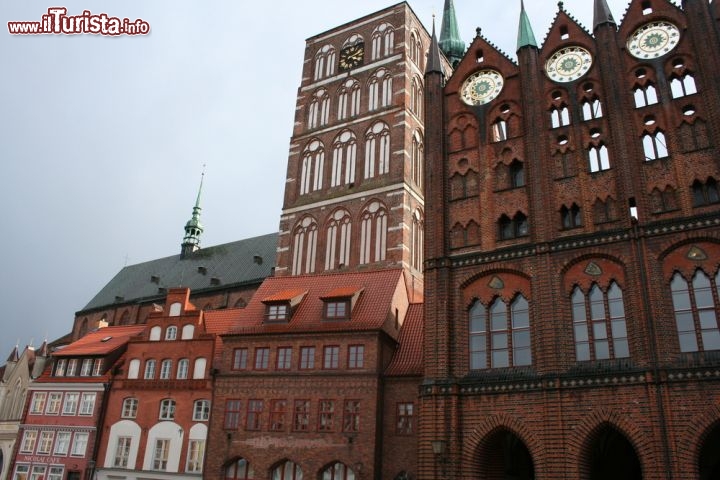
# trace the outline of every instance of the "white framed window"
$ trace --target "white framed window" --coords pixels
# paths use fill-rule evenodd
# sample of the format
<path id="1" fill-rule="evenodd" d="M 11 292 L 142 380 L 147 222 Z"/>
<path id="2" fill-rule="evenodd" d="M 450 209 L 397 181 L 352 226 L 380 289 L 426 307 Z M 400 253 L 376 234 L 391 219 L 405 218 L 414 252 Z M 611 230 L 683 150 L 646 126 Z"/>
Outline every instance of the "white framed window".
<path id="1" fill-rule="evenodd" d="M 78 360 L 76 359 L 70 359 L 67 365 L 66 376 L 74 376 L 76 375 Z"/>
<path id="2" fill-rule="evenodd" d="M 165 336 L 165 340 L 170 341 L 176 340 L 177 338 L 177 327 L 175 326 L 170 326 L 166 328 Z"/>
<path id="3" fill-rule="evenodd" d="M 193 415 L 193 421 L 208 421 L 210 414 L 210 400 L 197 400 L 194 402 Z"/>
<path id="4" fill-rule="evenodd" d="M 62 392 L 49 392 L 48 400 L 45 413 L 49 415 L 56 415 L 60 413 L 60 409 L 62 402 Z"/>
<path id="5" fill-rule="evenodd" d="M 79 399 L 79 393 L 70 392 L 65 394 L 62 411 L 62 415 L 76 415 Z"/>
<path id="6" fill-rule="evenodd" d="M 122 410 L 121 414 L 121 418 L 132 419 L 136 418 L 138 409 L 138 399 L 130 397 L 131 398 L 125 398 L 123 402 Z"/>
<path id="7" fill-rule="evenodd" d="M 155 374 L 156 362 L 154 359 L 148 359 L 145 364 L 144 379 L 149 380 L 151 380 L 155 378 Z"/>
<path id="8" fill-rule="evenodd" d="M 653 133 L 645 133 L 642 137 L 643 148 L 646 162 L 647 161 L 668 157 L 669 153 L 665 136 L 663 132 L 658 130 Z"/>
<path id="9" fill-rule="evenodd" d="M 47 469 L 47 467 L 46 466 L 42 466 L 36 465 L 37 466 L 33 466 L 29 480 L 44 480 Z"/>
<path id="10" fill-rule="evenodd" d="M 179 360 L 178 363 L 176 378 L 180 380 L 188 379 L 189 360 L 185 358 Z"/>
<path id="11" fill-rule="evenodd" d="M 91 376 L 93 363 L 93 359 L 92 359 L 87 358 L 82 360 L 80 375 L 81 376 Z"/>
<path id="12" fill-rule="evenodd" d="M 117 445 L 113 459 L 113 467 L 118 468 L 128 468 L 130 450 L 132 442 L 132 437 L 119 437 L 117 441 Z"/>
<path id="13" fill-rule="evenodd" d="M 84 393 L 82 394 L 79 412 L 80 415 L 92 415 L 94 411 L 95 402 L 96 398 L 96 392 L 90 393 Z"/>
<path id="14" fill-rule="evenodd" d="M 67 359 L 60 359 L 56 361 L 55 370 L 55 376 L 61 377 L 65 375 L 67 363 Z"/>
<path id="15" fill-rule="evenodd" d="M 13 480 L 27 480 L 30 469 L 29 465 L 22 465 L 20 464 L 16 466 L 15 473 L 13 477 Z"/>
<path id="16" fill-rule="evenodd" d="M 170 399 L 165 399 L 160 402 L 160 407 L 159 420 L 173 420 L 175 416 L 175 410 L 176 404 L 174 400 Z"/>
<path id="17" fill-rule="evenodd" d="M 160 379 L 164 379 L 166 380 L 171 378 L 172 364 L 172 360 L 168 359 L 166 359 L 161 362 Z"/>
<path id="18" fill-rule="evenodd" d="M 93 367 L 92 376 L 102 376 L 103 362 L 104 364 L 103 359 L 99 358 L 95 358 L 93 362 Z"/>
<path id="19" fill-rule="evenodd" d="M 73 442 L 71 452 L 71 456 L 75 456 L 84 457 L 86 452 L 89 434 L 87 433 L 79 432 L 74 434 Z"/>
<path id="20" fill-rule="evenodd" d="M 42 455 L 49 455 L 52 449 L 55 432 L 51 431 L 41 431 L 40 436 L 37 448 L 37 454 Z"/>
<path id="21" fill-rule="evenodd" d="M 610 168 L 608 149 L 605 145 L 602 144 L 598 145 L 591 145 L 588 151 L 588 155 L 590 167 L 590 172 L 594 173 L 601 171 L 609 170 Z"/>
<path id="22" fill-rule="evenodd" d="M 191 439 L 188 444 L 188 451 L 186 472 L 191 473 L 201 473 L 203 464 L 205 449 L 205 440 Z"/>
<path id="23" fill-rule="evenodd" d="M 53 449 L 53 454 L 57 456 L 66 456 L 69 451 L 70 442 L 71 438 L 71 433 L 69 432 L 59 431 L 61 432 L 57 432 L 54 450 Z"/>
<path id="24" fill-rule="evenodd" d="M 194 325 L 188 324 L 183 326 L 182 330 L 181 339 L 184 340 L 188 339 L 192 339 L 194 335 Z"/>
<path id="25" fill-rule="evenodd" d="M 160 326 L 155 326 L 150 329 L 149 340 L 152 341 L 159 341 L 161 337 L 161 334 L 162 330 Z M 171 307 L 171 312 L 172 310 L 172 305 Z"/>
<path id="26" fill-rule="evenodd" d="M 128 373 L 128 379 L 137 379 L 139 376 L 140 363 L 141 363 L 139 359 L 133 359 L 129 362 Z"/>
<path id="27" fill-rule="evenodd" d="M 24 433 L 22 442 L 20 448 L 20 453 L 26 453 L 30 454 L 34 452 L 38 434 L 38 432 L 34 430 L 26 430 Z"/>
<path id="28" fill-rule="evenodd" d="M 169 453 L 170 443 L 170 439 L 156 439 L 153 455 L 153 464 L 152 466 L 153 470 L 163 471 L 167 469 Z"/>
<path id="29" fill-rule="evenodd" d="M 63 476 L 64 469 L 63 467 L 55 466 L 51 466 L 49 469 L 48 473 L 47 480 L 62 480 Z"/>
<path id="30" fill-rule="evenodd" d="M 47 392 L 34 392 L 32 398 L 31 404 L 29 412 L 31 414 L 42 414 L 45 408 L 47 396 Z"/>

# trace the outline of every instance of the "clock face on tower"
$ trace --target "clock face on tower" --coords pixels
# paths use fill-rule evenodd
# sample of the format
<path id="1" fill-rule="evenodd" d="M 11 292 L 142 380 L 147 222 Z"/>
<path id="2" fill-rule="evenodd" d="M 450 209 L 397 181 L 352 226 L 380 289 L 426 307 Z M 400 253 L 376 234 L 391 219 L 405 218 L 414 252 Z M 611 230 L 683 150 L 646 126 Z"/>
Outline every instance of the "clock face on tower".
<path id="1" fill-rule="evenodd" d="M 482 105 L 488 103 L 496 98 L 501 91 L 504 85 L 504 80 L 501 74 L 495 70 L 487 69 L 476 72 L 464 81 L 459 92 L 463 102 L 469 105 Z"/>
<path id="2" fill-rule="evenodd" d="M 678 44 L 680 36 L 679 29 L 674 25 L 668 22 L 663 21 L 647 23 L 637 29 L 629 39 L 627 43 L 627 47 L 630 54 L 639 59 L 653 59 L 664 55 L 672 50 Z"/>
<path id="3" fill-rule="evenodd" d="M 357 67 L 363 63 L 364 51 L 364 44 L 359 43 L 343 48 L 339 54 L 339 70 L 344 71 Z"/>
<path id="4" fill-rule="evenodd" d="M 552 80 L 558 82 L 570 82 L 578 79 L 587 73 L 592 65 L 592 57 L 590 53 L 582 47 L 574 46 L 570 46 L 561 49 L 554 53 L 546 63 L 546 74 Z"/>

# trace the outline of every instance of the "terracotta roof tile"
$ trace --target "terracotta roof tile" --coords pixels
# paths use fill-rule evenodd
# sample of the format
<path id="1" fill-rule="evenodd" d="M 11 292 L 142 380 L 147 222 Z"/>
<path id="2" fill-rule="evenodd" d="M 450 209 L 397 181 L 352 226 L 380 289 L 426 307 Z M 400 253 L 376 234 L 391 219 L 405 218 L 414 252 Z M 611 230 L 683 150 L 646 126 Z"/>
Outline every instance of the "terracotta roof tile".
<path id="1" fill-rule="evenodd" d="M 357 293 L 362 288 L 358 287 L 338 287 L 326 293 L 320 297 L 321 299 L 344 298 L 351 297 Z"/>
<path id="2" fill-rule="evenodd" d="M 127 342 L 132 337 L 143 331 L 147 327 L 144 325 L 133 325 L 131 326 L 124 326 L 106 327 L 90 332 L 80 339 L 61 349 L 54 352 L 53 355 L 59 357 L 85 355 L 104 355 L 113 351 Z"/>
<path id="3" fill-rule="evenodd" d="M 398 342 L 399 344 L 394 356 L 385 372 L 385 376 L 398 376 L 423 375 L 423 359 L 424 353 L 423 349 L 424 335 L 424 315 L 423 304 L 411 304 L 409 308 L 404 322 L 401 328 L 400 334 Z"/>
<path id="4" fill-rule="evenodd" d="M 393 300 L 399 287 L 404 290 L 403 274 L 401 269 L 390 269 L 364 272 L 350 272 L 267 278 L 260 287 L 245 309 L 238 309 L 231 334 L 252 334 L 333 331 L 364 330 L 381 329 L 385 327 L 392 310 Z M 340 289 L 356 292 L 360 289 L 365 290 L 355 304 L 349 320 L 323 320 L 324 302 L 320 299 L 329 292 Z M 294 310 L 289 322 L 264 323 L 266 310 L 266 305 L 262 302 L 290 290 L 309 292 Z"/>
<path id="5" fill-rule="evenodd" d="M 262 302 L 278 302 L 289 301 L 307 293 L 307 290 L 303 289 L 290 289 L 288 290 L 284 290 L 270 295 L 270 296 L 262 298 Z"/>

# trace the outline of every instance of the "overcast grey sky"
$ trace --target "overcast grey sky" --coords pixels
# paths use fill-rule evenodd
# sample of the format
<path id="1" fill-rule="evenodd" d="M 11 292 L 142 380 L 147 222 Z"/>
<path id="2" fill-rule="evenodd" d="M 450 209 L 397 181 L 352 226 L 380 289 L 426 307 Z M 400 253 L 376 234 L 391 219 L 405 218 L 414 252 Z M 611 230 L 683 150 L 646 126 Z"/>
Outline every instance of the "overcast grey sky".
<path id="1" fill-rule="evenodd" d="M 122 2 L 89 0 L 5 0 L 0 3 L 0 196 L 6 244 L 0 253 L 3 265 L 0 277 L 0 364 L 17 341 L 23 345 L 61 336 L 70 330 L 74 316 L 123 266 L 179 253 L 184 224 L 190 216 L 203 165 L 207 164 L 202 203 L 203 247 L 276 231 L 278 226 L 297 89 L 300 81 L 305 38 L 396 3 L 392 0 L 279 0 L 274 2 L 226 0 L 126 0 Z M 52 35 L 24 36 L 8 34 L 7 21 L 39 21 L 49 7 L 65 6 L 71 16 L 87 11 L 148 21 L 151 31 L 148 36 Z M 454 0 L 462 37 L 468 43 L 479 25 L 490 40 L 514 58 L 520 0 Z M 557 11 L 557 2 L 550 0 L 525 0 L 538 42 L 543 40 Z M 433 14 L 442 15 L 443 0 L 416 0 L 409 3 L 429 30 Z M 593 0 L 565 0 L 565 8 L 583 25 L 591 29 Z M 608 0 L 617 21 L 622 18 L 629 0 Z"/>

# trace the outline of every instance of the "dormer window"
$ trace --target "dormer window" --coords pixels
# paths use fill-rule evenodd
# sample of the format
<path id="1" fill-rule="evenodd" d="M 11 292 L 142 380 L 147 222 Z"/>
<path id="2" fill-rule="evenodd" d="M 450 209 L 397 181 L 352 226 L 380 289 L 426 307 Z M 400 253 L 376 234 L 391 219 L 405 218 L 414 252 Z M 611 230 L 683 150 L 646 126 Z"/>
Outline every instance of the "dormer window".
<path id="1" fill-rule="evenodd" d="M 265 321 L 270 323 L 275 322 L 288 322 L 295 308 L 301 303 L 307 292 L 304 290 L 285 290 L 269 296 L 262 300 L 266 307 L 266 316 Z"/>
<path id="2" fill-rule="evenodd" d="M 289 304 L 271 304 L 267 305 L 266 320 L 269 321 L 281 321 L 289 319 L 289 310 L 290 312 Z"/>
<path id="3" fill-rule="evenodd" d="M 332 291 L 321 297 L 321 299 L 324 303 L 323 315 L 325 320 L 347 320 L 351 318 L 351 313 L 355 304 L 363 289 L 355 287 L 341 287 Z"/>
<path id="4" fill-rule="evenodd" d="M 349 299 L 344 300 L 334 300 L 325 302 L 325 318 L 330 320 L 339 319 L 349 319 Z"/>

